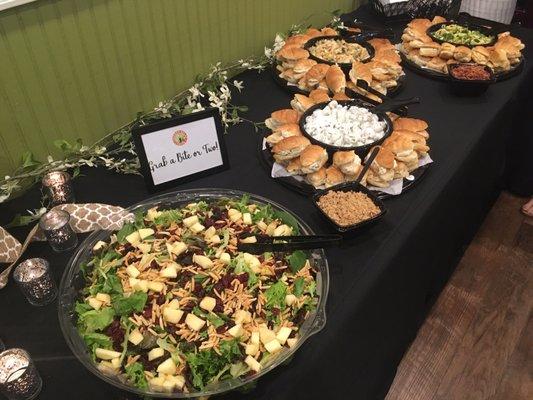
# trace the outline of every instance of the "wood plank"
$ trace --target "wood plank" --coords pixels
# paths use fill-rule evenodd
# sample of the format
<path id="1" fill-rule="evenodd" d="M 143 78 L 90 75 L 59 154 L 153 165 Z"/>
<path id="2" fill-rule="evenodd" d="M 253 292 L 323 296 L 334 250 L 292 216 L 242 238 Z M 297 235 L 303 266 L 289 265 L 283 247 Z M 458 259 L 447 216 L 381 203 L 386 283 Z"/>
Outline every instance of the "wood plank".
<path id="1" fill-rule="evenodd" d="M 506 192 L 502 192 L 493 208 L 484 221 L 474 240 L 477 243 L 483 243 L 489 249 L 495 249 L 502 244 L 512 247 L 515 243 L 517 234 L 525 217 L 520 211 L 521 206 L 528 200 L 511 194 Z"/>
<path id="2" fill-rule="evenodd" d="M 503 192 L 460 262 L 449 283 L 445 288 L 401 363 L 386 400 L 488 399 L 498 391 L 498 396 L 489 400 L 520 400 L 533 397 L 531 385 L 533 371 L 530 350 L 533 346 L 530 315 L 533 298 L 532 288 L 533 282 L 532 272 L 533 254 L 527 252 L 531 237 L 527 225 L 529 221 L 518 210 L 526 200 Z"/>
<path id="3" fill-rule="evenodd" d="M 489 400 L 525 400 L 533 398 L 533 314 L 530 312 L 529 321 L 522 334 L 518 345 L 514 352 L 508 365 L 503 379 L 499 386 L 497 394 Z"/>
<path id="4" fill-rule="evenodd" d="M 409 399 L 416 400 L 425 400 L 430 399 L 439 387 L 441 378 L 446 372 L 467 331 L 475 317 L 483 296 L 488 289 L 490 278 L 497 268 L 493 253 L 487 251 L 485 247 L 474 243 L 467 250 L 449 284 L 446 286 L 418 334 L 417 338 L 402 361 L 392 387 L 386 399 L 391 400 Z"/>
<path id="5" fill-rule="evenodd" d="M 525 255 L 503 247 L 498 250 L 499 254 L 498 260 L 500 267 L 488 290 L 486 295 L 481 304 L 480 310 L 467 333 L 464 337 L 449 367 L 440 384 L 434 399 L 486 399 L 495 394 L 509 359 L 517 344 L 524 326 L 527 322 L 531 308 L 531 298 L 532 282 Z"/>

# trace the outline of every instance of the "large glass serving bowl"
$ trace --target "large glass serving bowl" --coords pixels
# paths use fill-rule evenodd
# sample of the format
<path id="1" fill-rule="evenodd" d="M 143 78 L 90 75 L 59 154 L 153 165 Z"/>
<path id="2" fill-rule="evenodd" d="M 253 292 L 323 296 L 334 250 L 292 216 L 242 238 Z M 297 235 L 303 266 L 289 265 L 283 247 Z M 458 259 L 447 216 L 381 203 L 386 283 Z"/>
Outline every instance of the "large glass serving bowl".
<path id="1" fill-rule="evenodd" d="M 58 310 L 60 325 L 66 341 L 72 351 L 84 366 L 99 378 L 121 389 L 144 396 L 171 398 L 192 398 L 212 395 L 232 390 L 256 380 L 289 359 L 308 338 L 319 331 L 325 326 L 326 318 L 325 309 L 329 284 L 328 264 L 323 250 L 315 250 L 309 253 L 313 266 L 316 271 L 317 291 L 319 298 L 316 310 L 311 313 L 300 328 L 300 338 L 294 347 L 282 350 L 258 373 L 252 376 L 225 380 L 206 386 L 204 390 L 187 393 L 164 393 L 138 389 L 117 376 L 108 375 L 99 370 L 89 355 L 87 348 L 76 328 L 76 320 L 74 307 L 80 291 L 85 285 L 84 279 L 80 272 L 80 264 L 90 259 L 93 246 L 100 240 L 107 240 L 113 232 L 107 231 L 96 231 L 89 235 L 79 247 L 71 259 L 62 277 L 59 292 Z M 223 189 L 197 189 L 169 193 L 150 198 L 129 208 L 129 212 L 144 211 L 156 206 L 160 209 L 176 208 L 192 202 L 208 201 L 224 198 L 240 198 L 247 193 L 235 190 Z M 305 222 L 292 212 L 280 205 L 260 196 L 249 194 L 251 202 L 259 204 L 269 204 L 275 209 L 286 212 L 296 218 L 302 235 L 310 235 L 314 233 Z"/>

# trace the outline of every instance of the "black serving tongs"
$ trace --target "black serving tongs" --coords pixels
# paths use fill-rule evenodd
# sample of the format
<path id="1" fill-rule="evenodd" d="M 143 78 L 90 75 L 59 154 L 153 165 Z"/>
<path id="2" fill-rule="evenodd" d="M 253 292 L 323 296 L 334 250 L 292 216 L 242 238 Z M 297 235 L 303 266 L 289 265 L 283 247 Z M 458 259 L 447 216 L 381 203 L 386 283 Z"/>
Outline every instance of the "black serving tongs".
<path id="1" fill-rule="evenodd" d="M 256 243 L 239 243 L 237 247 L 239 251 L 243 251 L 253 254 L 260 254 L 266 252 L 282 252 L 298 250 L 324 248 L 338 245 L 343 237 L 339 235 L 334 234 L 330 235 L 320 235 L 298 236 L 256 236 Z"/>
<path id="2" fill-rule="evenodd" d="M 377 112 L 384 112 L 393 111 L 398 109 L 407 105 L 420 103 L 420 97 L 413 97 L 412 98 L 402 99 L 388 99 L 382 103 L 373 108 L 372 111 Z"/>

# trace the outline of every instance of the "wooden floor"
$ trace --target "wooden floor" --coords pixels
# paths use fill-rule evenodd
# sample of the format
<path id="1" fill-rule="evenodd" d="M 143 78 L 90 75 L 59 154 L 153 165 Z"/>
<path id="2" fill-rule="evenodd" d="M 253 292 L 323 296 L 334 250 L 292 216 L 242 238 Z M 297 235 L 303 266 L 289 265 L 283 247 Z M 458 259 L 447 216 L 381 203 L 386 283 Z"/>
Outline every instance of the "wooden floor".
<path id="1" fill-rule="evenodd" d="M 533 319 L 532 315 L 533 293 L 533 219 L 523 216 L 519 210 L 525 199 L 502 193 L 432 310 L 402 362 L 386 400 L 533 400 Z"/>

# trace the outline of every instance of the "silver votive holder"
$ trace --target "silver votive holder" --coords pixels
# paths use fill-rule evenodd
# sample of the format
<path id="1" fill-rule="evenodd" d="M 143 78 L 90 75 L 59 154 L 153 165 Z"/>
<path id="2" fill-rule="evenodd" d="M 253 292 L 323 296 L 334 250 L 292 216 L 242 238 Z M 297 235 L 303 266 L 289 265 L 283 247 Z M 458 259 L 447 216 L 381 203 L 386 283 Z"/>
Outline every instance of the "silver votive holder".
<path id="1" fill-rule="evenodd" d="M 40 258 L 33 258 L 24 261 L 16 267 L 13 275 L 14 279 L 27 299 L 32 305 L 41 306 L 48 304 L 56 298 L 57 294 L 57 287 L 50 273 L 49 263 L 45 260 Z"/>
<path id="2" fill-rule="evenodd" d="M 44 233 L 52 249 L 57 252 L 61 252 L 70 250 L 77 246 L 78 241 L 77 236 L 70 225 L 70 215 L 68 212 L 60 210 L 53 210 L 46 213 L 40 218 L 39 227 Z"/>
<path id="3" fill-rule="evenodd" d="M 25 350 L 15 348 L 4 351 L 0 353 L 0 391 L 8 400 L 30 400 L 37 397 L 42 388 L 42 380 L 30 356 Z"/>
<path id="4" fill-rule="evenodd" d="M 50 172 L 45 175 L 42 180 L 42 184 L 46 191 L 51 201 L 52 205 L 55 205 L 74 202 L 75 200 L 72 182 L 70 174 L 64 171 L 53 171 L 55 172 Z"/>

